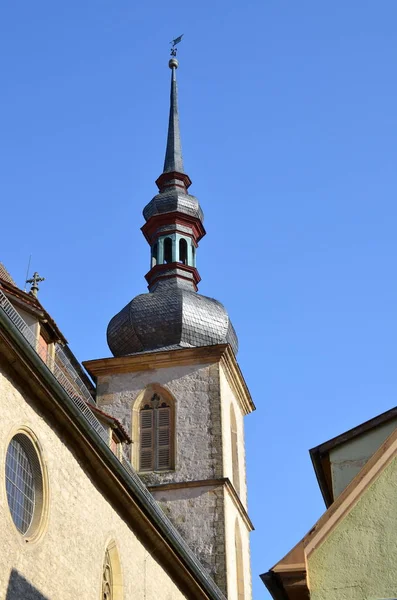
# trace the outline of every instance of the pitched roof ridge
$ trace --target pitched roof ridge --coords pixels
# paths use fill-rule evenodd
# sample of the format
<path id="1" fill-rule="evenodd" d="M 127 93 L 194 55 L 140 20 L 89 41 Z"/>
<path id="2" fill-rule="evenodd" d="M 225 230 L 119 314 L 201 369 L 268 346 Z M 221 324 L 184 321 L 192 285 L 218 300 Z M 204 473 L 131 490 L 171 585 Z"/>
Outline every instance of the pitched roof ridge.
<path id="1" fill-rule="evenodd" d="M 397 427 L 388 437 L 362 468 L 338 497 L 317 521 L 303 539 L 303 543 L 305 548 L 305 553 L 307 557 L 311 554 L 344 517 L 388 465 L 397 454 Z"/>
<path id="2" fill-rule="evenodd" d="M 331 451 L 354 439 L 367 433 L 367 432 L 382 426 L 397 418 L 397 407 L 394 407 L 332 438 L 321 444 L 310 449 L 309 452 L 318 483 L 327 509 L 334 501 L 334 497 L 331 480 L 329 455 Z"/>
<path id="3" fill-rule="evenodd" d="M 397 417 L 397 406 L 390 409 L 365 421 L 354 427 L 316 446 L 309 450 L 310 453 L 317 451 L 319 451 L 323 453 L 334 448 L 339 445 L 344 443 L 359 435 L 392 419 Z"/>

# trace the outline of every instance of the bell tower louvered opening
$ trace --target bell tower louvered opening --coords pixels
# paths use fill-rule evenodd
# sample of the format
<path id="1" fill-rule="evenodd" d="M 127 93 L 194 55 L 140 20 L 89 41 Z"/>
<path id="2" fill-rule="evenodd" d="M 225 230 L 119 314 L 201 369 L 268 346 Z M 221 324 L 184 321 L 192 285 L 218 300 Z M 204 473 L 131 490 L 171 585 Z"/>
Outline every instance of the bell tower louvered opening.
<path id="1" fill-rule="evenodd" d="M 141 472 L 152 471 L 161 471 L 173 469 L 172 435 L 172 408 L 170 404 L 166 402 L 157 394 L 153 394 L 149 403 L 147 401 L 140 410 L 139 469 Z"/>

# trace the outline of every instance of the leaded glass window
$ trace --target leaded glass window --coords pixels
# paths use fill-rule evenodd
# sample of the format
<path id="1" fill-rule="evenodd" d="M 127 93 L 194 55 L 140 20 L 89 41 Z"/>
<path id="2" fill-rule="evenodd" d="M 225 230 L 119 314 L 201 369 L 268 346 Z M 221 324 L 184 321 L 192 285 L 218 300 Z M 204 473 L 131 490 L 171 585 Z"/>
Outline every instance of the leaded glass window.
<path id="1" fill-rule="evenodd" d="M 11 441 L 7 449 L 5 469 L 7 499 L 12 518 L 17 528 L 22 534 L 26 534 L 32 523 L 35 508 L 36 496 L 35 475 L 33 466 L 28 454 L 26 444 L 23 443 L 23 436 L 19 435 L 14 437 Z"/>

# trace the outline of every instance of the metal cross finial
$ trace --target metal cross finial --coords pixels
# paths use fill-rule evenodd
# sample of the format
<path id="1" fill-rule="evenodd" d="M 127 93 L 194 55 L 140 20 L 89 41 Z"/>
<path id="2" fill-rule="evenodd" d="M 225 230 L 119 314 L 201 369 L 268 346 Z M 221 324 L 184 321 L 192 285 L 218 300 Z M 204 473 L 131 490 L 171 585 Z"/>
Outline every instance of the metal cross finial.
<path id="1" fill-rule="evenodd" d="M 171 51 L 171 55 L 172 57 L 176 57 L 177 53 L 177 48 L 175 48 L 176 45 L 181 42 L 182 38 L 184 34 L 181 35 L 170 42 L 171 46 L 172 44 Z"/>
<path id="2" fill-rule="evenodd" d="M 38 272 L 34 272 L 32 279 L 28 279 L 27 278 L 26 283 L 32 284 L 30 290 L 33 295 L 33 296 L 37 297 L 39 288 L 38 283 L 43 281 L 46 279 L 44 278 L 39 276 Z"/>

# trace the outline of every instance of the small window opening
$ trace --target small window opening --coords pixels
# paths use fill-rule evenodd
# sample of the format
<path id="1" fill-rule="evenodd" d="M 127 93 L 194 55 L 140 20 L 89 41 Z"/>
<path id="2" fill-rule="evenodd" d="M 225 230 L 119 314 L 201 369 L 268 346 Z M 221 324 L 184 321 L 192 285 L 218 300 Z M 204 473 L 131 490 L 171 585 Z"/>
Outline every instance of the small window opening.
<path id="1" fill-rule="evenodd" d="M 46 339 L 40 331 L 39 337 L 38 348 L 38 353 L 42 360 L 47 364 L 48 358 L 48 352 L 49 348 L 48 347 L 48 343 Z"/>
<path id="2" fill-rule="evenodd" d="M 171 238 L 168 237 L 164 239 L 164 264 L 167 264 L 172 262 L 172 242 Z"/>
<path id="3" fill-rule="evenodd" d="M 196 260 L 195 257 L 195 252 L 196 250 L 194 245 L 192 245 L 192 266 L 196 267 L 195 260 Z"/>
<path id="4" fill-rule="evenodd" d="M 110 442 L 110 447 L 112 451 L 115 455 L 118 455 L 118 451 L 119 443 L 120 443 L 116 435 L 112 432 Z"/>
<path id="5" fill-rule="evenodd" d="M 153 267 L 157 264 L 158 246 L 157 242 L 152 246 L 151 259 L 151 266 Z"/>
<path id="6" fill-rule="evenodd" d="M 188 253 L 188 248 L 186 240 L 182 238 L 179 242 L 179 262 L 185 265 L 188 263 L 187 257 Z"/>

